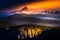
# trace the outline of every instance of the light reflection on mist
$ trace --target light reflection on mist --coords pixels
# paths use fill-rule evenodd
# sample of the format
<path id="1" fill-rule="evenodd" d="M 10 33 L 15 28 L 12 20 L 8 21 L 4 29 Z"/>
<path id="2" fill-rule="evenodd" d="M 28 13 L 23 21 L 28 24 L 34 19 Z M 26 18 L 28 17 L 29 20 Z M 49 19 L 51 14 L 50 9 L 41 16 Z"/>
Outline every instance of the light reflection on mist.
<path id="1" fill-rule="evenodd" d="M 44 30 L 51 29 L 50 27 L 43 27 L 37 26 L 33 26 L 29 27 L 31 26 L 27 27 L 24 26 L 24 27 L 19 28 L 19 32 L 20 30 L 18 37 L 18 39 L 26 39 L 27 37 L 31 38 L 36 37 L 41 34 Z"/>
<path id="2" fill-rule="evenodd" d="M 21 39 L 24 39 L 24 35 L 26 39 L 28 36 L 31 38 L 35 37 L 33 36 L 38 36 L 38 34 L 41 34 L 42 30 L 41 28 L 36 28 L 38 27 L 33 28 L 27 27 L 29 28 L 20 28 L 20 33 L 21 35 L 17 38 L 21 37 Z M 23 37 L 22 38 L 22 36 L 23 36 Z"/>

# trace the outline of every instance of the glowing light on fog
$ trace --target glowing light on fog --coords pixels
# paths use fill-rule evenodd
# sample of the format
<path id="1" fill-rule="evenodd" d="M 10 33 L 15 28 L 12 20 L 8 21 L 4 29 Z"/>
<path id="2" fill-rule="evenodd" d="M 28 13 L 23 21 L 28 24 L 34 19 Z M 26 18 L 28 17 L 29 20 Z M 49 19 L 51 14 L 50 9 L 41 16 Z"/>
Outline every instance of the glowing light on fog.
<path id="1" fill-rule="evenodd" d="M 18 39 L 26 39 L 27 37 L 31 38 L 39 36 L 43 31 L 49 30 L 53 28 L 54 27 L 47 27 L 49 26 L 44 27 L 43 25 L 43 27 L 35 25 L 36 26 L 29 27 L 31 26 L 25 27 L 27 26 L 24 26 L 20 28 L 19 27 L 20 33 L 18 36 Z"/>
<path id="2" fill-rule="evenodd" d="M 48 13 L 43 11 L 45 10 L 34 11 L 28 10 L 30 11 L 26 10 L 28 11 L 22 11 L 18 12 L 18 11 L 14 13 L 19 14 L 44 14 Z"/>
<path id="3" fill-rule="evenodd" d="M 22 11 L 22 14 L 32 14 L 34 12 L 32 11 Z"/>
<path id="4" fill-rule="evenodd" d="M 20 29 L 20 34 L 18 35 L 18 39 L 20 39 L 22 33 L 23 35 L 22 34 L 23 38 L 23 39 L 27 38 L 29 36 L 31 38 L 35 37 L 33 36 L 38 36 L 38 34 L 41 34 L 42 30 L 41 28 L 36 28 L 38 27 L 33 28 L 29 27 L 27 29 L 29 30 L 25 30 L 26 28 L 27 27 L 23 27 L 21 28 Z M 24 38 L 23 34 L 24 36 L 25 34 L 25 38 Z M 27 35 L 28 35 L 28 36 L 27 37 Z"/>

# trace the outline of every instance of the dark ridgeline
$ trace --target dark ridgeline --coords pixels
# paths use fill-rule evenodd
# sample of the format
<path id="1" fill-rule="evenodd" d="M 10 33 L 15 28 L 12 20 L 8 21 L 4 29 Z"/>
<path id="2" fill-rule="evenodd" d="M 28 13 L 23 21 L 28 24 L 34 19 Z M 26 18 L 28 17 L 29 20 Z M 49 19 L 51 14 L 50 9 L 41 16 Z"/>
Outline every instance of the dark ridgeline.
<path id="1" fill-rule="evenodd" d="M 13 11 L 13 13 L 25 11 L 29 10 L 28 9 L 26 6 L 22 8 L 23 9 Z"/>
<path id="2" fill-rule="evenodd" d="M 25 7 L 21 9 L 21 11 L 25 11 L 29 9 L 26 7 Z"/>

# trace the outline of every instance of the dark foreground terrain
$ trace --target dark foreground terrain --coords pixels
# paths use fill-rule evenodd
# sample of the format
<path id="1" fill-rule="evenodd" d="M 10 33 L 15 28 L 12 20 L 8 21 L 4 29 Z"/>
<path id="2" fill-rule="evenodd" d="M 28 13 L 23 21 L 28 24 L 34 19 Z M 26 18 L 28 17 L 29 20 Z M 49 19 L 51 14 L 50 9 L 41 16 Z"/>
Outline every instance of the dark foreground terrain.
<path id="1" fill-rule="evenodd" d="M 58 29 L 51 29 L 49 30 L 44 31 L 40 34 L 37 35 L 39 36 L 35 36 L 32 38 L 29 37 L 29 36 L 25 39 L 19 39 L 22 40 L 60 40 L 60 30 Z M 18 36 L 19 32 L 18 27 L 14 28 L 11 28 L 7 30 L 5 29 L 0 29 L 0 40 L 18 40 Z"/>

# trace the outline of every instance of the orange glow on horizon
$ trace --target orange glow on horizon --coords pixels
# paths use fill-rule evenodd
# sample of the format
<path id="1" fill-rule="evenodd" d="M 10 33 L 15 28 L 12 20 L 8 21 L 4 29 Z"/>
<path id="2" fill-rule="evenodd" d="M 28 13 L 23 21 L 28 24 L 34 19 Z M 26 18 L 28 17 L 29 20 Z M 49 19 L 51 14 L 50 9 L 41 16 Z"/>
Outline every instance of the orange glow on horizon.
<path id="1" fill-rule="evenodd" d="M 44 9 L 42 10 L 46 9 L 49 9 L 60 8 L 60 1 L 42 1 L 44 2 L 39 2 L 27 4 L 26 6 L 27 6 L 29 10 L 37 10 Z"/>

